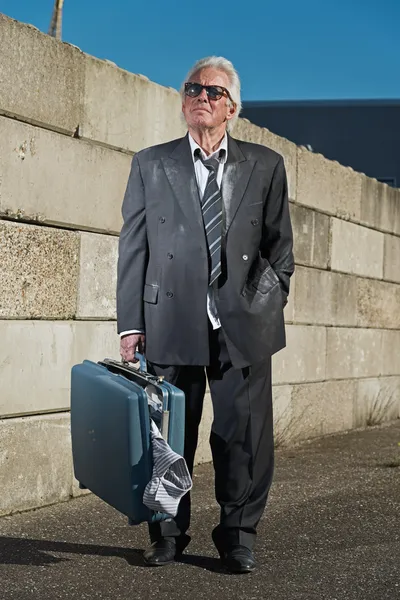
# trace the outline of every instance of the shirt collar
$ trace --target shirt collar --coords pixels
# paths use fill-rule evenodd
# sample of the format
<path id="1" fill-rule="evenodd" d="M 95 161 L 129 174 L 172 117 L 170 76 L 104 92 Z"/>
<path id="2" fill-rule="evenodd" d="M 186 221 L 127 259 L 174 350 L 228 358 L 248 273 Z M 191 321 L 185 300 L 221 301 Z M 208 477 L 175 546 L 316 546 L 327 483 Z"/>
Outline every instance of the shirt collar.
<path id="1" fill-rule="evenodd" d="M 189 132 L 188 135 L 189 141 L 193 163 L 196 159 L 195 152 L 198 148 L 204 161 L 208 158 L 218 158 L 222 164 L 226 163 L 227 159 L 228 149 L 228 137 L 226 133 L 219 147 L 214 153 L 209 156 L 207 156 L 201 147 L 197 144 Z M 223 156 L 219 159 L 219 154 L 220 150 L 224 150 Z"/>

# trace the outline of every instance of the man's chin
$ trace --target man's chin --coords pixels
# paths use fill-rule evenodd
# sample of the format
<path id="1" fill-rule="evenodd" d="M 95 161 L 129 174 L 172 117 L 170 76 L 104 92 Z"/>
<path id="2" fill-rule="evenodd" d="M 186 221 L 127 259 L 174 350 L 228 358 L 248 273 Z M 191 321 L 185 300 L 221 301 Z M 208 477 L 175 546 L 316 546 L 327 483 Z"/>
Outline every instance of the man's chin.
<path id="1" fill-rule="evenodd" d="M 195 128 L 203 127 L 206 128 L 214 127 L 211 121 L 211 119 L 207 118 L 207 113 L 202 113 L 204 114 L 200 114 L 196 115 L 196 117 L 192 119 L 192 126 Z"/>

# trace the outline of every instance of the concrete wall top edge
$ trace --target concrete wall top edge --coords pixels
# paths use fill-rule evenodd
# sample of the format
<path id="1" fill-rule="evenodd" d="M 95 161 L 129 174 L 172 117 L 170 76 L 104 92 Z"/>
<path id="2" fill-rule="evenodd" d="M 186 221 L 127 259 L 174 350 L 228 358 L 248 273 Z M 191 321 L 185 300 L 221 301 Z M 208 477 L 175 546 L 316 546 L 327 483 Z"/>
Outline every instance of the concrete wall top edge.
<path id="1" fill-rule="evenodd" d="M 83 52 L 72 44 L 55 40 L 29 24 L 23 24 L 0 13 L 0 52 L 2 59 L 0 66 L 0 84 L 2 88 L 0 111 L 55 130 L 74 134 L 78 130 L 83 138 L 108 147 L 131 152 L 184 135 L 186 129 L 180 115 L 180 96 L 178 91 L 151 81 L 146 76 L 131 73 L 106 59 L 100 59 Z M 312 208 L 329 207 L 331 214 L 400 235 L 400 192 L 338 163 L 331 161 L 244 119 L 239 119 L 233 134 L 242 139 L 270 146 L 284 156 L 288 174 L 290 198 Z M 321 187 L 329 191 L 325 198 L 319 198 Z M 20 53 L 12 52 L 14 47 L 20 47 Z M 55 79 L 58 83 L 56 91 L 52 83 Z M 311 185 L 315 171 L 318 176 Z M 24 94 L 15 93 L 22 89 L 26 90 Z"/>

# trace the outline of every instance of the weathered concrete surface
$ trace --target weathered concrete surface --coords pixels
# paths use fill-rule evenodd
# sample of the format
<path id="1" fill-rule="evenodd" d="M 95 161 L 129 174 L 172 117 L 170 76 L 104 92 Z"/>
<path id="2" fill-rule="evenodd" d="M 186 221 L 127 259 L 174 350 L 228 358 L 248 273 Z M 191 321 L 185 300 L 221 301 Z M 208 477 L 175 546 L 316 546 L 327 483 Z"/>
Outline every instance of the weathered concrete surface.
<path id="1" fill-rule="evenodd" d="M 400 285 L 371 279 L 365 279 L 357 278 L 357 325 L 363 327 L 372 327 L 386 329 L 400 329 Z M 400 354 L 400 347 L 398 351 Z"/>
<path id="2" fill-rule="evenodd" d="M 169 141 L 185 135 L 187 129 L 181 117 L 181 100 L 178 91 L 157 84 L 140 75 L 135 75 L 95 58 L 86 56 L 85 65 L 85 82 L 84 113 L 80 132 L 83 138 L 98 141 L 114 147 L 136 152 L 149 146 Z"/>
<path id="3" fill-rule="evenodd" d="M 312 210 L 308 208 L 292 204 L 291 203 L 290 208 L 294 239 L 295 259 L 297 264 L 321 268 L 326 269 L 330 261 L 330 217 Z"/>
<path id="4" fill-rule="evenodd" d="M 304 382 L 311 382 L 325 379 L 326 361 L 326 327 L 291 325 L 287 325 L 286 329 L 287 343 L 287 347 L 282 350 L 273 356 L 272 363 L 273 383 L 278 384 Z"/>
<path id="5" fill-rule="evenodd" d="M 6 514 L 16 509 L 23 510 L 40 506 L 68 499 L 71 495 L 72 477 L 72 461 L 70 447 L 70 435 L 69 418 L 64 415 L 48 415 L 43 417 L 36 417 L 0 420 L 0 487 L 1 491 L 0 500 L 0 515 Z"/>
<path id="6" fill-rule="evenodd" d="M 61 410 L 69 408 L 70 370 L 73 365 L 85 359 L 100 360 L 107 356 L 119 359 L 119 340 L 114 322 L 22 321 L 0 321 L 0 378 L 1 382 L 0 393 L 0 416 L 8 416 L 47 411 Z"/>
<path id="7" fill-rule="evenodd" d="M 362 197 L 360 218 L 361 222 L 379 230 L 400 235 L 400 190 L 378 182 L 377 180 L 369 178 L 361 174 L 362 188 Z"/>
<path id="8" fill-rule="evenodd" d="M 385 280 L 391 281 L 395 282 L 400 283 L 400 237 L 396 237 L 391 235 L 385 235 L 384 269 L 384 273 L 383 276 Z"/>
<path id="9" fill-rule="evenodd" d="M 284 159 L 288 183 L 288 195 L 291 200 L 296 200 L 297 194 L 297 146 L 292 142 L 284 138 L 277 136 L 265 128 L 258 127 L 246 119 L 240 118 L 239 117 L 232 132 L 233 137 L 241 140 L 260 144 L 268 147 L 282 155 Z"/>
<path id="10" fill-rule="evenodd" d="M 277 451 L 275 476 L 267 512 L 260 522 L 256 554 L 258 569 L 250 576 L 231 576 L 221 570 L 210 536 L 212 528 L 218 521 L 219 511 L 214 499 L 212 466 L 206 465 L 196 469 L 191 533 L 192 540 L 181 562 L 156 570 L 143 567 L 141 552 L 148 545 L 146 525 L 129 528 L 125 518 L 92 495 L 48 508 L 0 519 L 2 578 L 2 600 L 80 600 L 117 598 L 121 600 L 160 598 L 180 600 L 189 597 L 208 600 L 217 594 L 220 599 L 255 600 L 393 600 L 398 597 L 400 582 L 400 535 L 397 523 L 400 506 L 400 422 L 392 425 L 324 439 L 294 449 Z"/>
<path id="11" fill-rule="evenodd" d="M 84 54 L 70 45 L 56 41 L 55 39 L 40 32 L 34 27 L 25 25 L 0 14 L 0 114 L 7 114 L 35 124 L 41 124 L 47 127 L 70 134 L 75 132 L 82 118 L 84 75 Z"/>
<path id="12" fill-rule="evenodd" d="M 284 309 L 284 314 L 285 322 L 292 323 L 294 319 L 294 304 L 295 300 L 296 278 L 296 273 L 295 271 L 290 280 L 290 291 L 289 295 L 288 302 Z"/>
<path id="13" fill-rule="evenodd" d="M 374 425 L 378 425 L 384 422 L 399 418 L 400 414 L 400 378 L 397 376 L 360 379 L 348 379 L 291 385 L 279 385 L 273 387 L 275 440 L 278 446 L 291 446 L 296 443 L 322 436 Z"/>
<path id="14" fill-rule="evenodd" d="M 4 221 L 0 221 L 0 318 L 12 318 L 69 319 L 76 314 L 79 256 L 79 237 L 77 233 L 45 227 L 34 226 Z"/>
<path id="15" fill-rule="evenodd" d="M 337 379 L 367 377 L 379 376 L 383 371 L 382 336 L 384 331 L 376 329 L 346 328 L 327 328 L 327 337 L 326 379 Z M 395 347 L 393 344 L 390 349 L 395 353 Z M 395 372 L 385 374 L 398 374 Z"/>
<path id="16" fill-rule="evenodd" d="M 118 241 L 117 237 L 99 234 L 87 233 L 82 232 L 80 236 L 80 264 L 77 319 L 93 318 L 116 319 L 116 295 L 117 275 Z"/>
<path id="17" fill-rule="evenodd" d="M 277 446 L 283 446 L 291 445 L 300 441 L 334 433 L 346 431 L 353 428 L 353 406 L 357 392 L 357 384 L 355 380 L 345 380 L 341 381 L 329 381 L 287 386 L 274 386 L 274 415 L 275 435 Z"/>
<path id="18" fill-rule="evenodd" d="M 208 388 L 204 400 L 202 419 L 199 430 L 199 438 L 195 458 L 195 464 L 200 464 L 211 461 L 212 457 L 209 442 L 211 427 L 213 420 L 213 410 L 211 396 Z"/>
<path id="19" fill-rule="evenodd" d="M 349 168 L 327 159 L 321 155 L 313 153 L 302 148 L 298 148 L 297 202 L 333 215 L 354 220 L 359 220 L 360 216 L 361 192 L 361 180 L 360 175 Z"/>
<path id="20" fill-rule="evenodd" d="M 382 360 L 382 367 L 381 369 L 382 375 L 399 375 L 400 371 L 400 331 L 392 330 L 384 330 L 382 333 L 382 348 L 381 352 Z"/>
<path id="21" fill-rule="evenodd" d="M 348 326 L 357 326 L 357 278 L 339 273 L 297 266 L 294 293 L 294 321 L 298 323 L 325 325 Z"/>
<path id="22" fill-rule="evenodd" d="M 384 234 L 380 232 L 348 222 L 337 219 L 332 219 L 332 243 L 331 268 L 334 270 L 370 277 L 381 279 L 383 275 Z"/>
<path id="23" fill-rule="evenodd" d="M 369 379 L 363 379 L 356 382 L 357 388 L 357 392 L 354 397 L 354 418 L 353 427 L 356 428 L 379 424 L 385 421 L 393 420 L 400 417 L 400 377 L 393 376 Z"/>
<path id="24" fill-rule="evenodd" d="M 69 227 L 119 233 L 122 224 L 121 205 L 128 178 L 131 160 L 128 155 L 97 146 L 12 120 L 5 117 L 0 117 L 0 176 L 1 182 L 0 215 L 42 222 Z"/>

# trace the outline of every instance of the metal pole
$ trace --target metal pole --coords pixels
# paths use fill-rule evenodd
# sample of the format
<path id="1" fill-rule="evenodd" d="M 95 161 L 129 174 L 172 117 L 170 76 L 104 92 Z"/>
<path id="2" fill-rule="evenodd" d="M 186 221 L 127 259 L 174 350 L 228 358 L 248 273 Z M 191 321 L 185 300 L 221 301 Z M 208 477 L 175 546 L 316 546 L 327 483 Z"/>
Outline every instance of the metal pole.
<path id="1" fill-rule="evenodd" d="M 49 29 L 49 35 L 61 40 L 62 32 L 62 15 L 64 0 L 55 0 L 55 5 L 54 5 L 52 17 Z"/>

